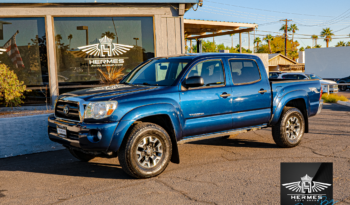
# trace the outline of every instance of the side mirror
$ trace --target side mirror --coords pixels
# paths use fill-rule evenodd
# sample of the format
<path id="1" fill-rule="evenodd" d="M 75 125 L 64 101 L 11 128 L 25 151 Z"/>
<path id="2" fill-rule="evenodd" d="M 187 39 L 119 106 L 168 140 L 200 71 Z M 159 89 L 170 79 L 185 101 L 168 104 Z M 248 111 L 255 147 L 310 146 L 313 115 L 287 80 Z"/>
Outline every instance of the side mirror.
<path id="1" fill-rule="evenodd" d="M 190 78 L 186 79 L 185 84 L 187 87 L 199 87 L 204 85 L 204 79 L 202 77 L 198 76 L 191 76 L 193 77 L 188 77 Z"/>

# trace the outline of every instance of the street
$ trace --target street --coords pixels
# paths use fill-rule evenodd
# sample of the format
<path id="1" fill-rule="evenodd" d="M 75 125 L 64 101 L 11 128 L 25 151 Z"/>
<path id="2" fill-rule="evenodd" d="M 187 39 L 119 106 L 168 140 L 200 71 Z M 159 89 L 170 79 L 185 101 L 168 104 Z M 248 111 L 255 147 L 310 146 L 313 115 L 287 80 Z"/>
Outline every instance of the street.
<path id="1" fill-rule="evenodd" d="M 253 132 L 241 134 L 235 137 L 204 140 L 179 145 L 180 159 L 180 165 L 170 163 L 164 173 L 154 178 L 143 180 L 132 179 L 124 173 L 120 166 L 117 158 L 111 159 L 96 158 L 89 163 L 80 162 L 74 158 L 65 150 L 0 159 L 0 204 L 7 204 L 169 204 L 280 204 L 280 162 L 333 162 L 333 185 L 334 199 L 341 204 L 350 204 L 350 142 L 349 138 L 350 130 L 350 107 L 333 104 L 326 104 L 321 114 L 310 119 L 310 133 L 306 134 L 298 148 L 284 149 L 277 147 L 273 141 L 270 128 Z"/>

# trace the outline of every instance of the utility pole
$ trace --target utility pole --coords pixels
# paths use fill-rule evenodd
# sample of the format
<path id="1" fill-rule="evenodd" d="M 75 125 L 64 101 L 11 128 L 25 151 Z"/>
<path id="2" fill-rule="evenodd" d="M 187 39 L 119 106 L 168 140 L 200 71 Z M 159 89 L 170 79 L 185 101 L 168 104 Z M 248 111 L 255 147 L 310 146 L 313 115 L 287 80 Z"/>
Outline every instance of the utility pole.
<path id="1" fill-rule="evenodd" d="M 284 20 L 279 20 L 281 21 L 285 21 L 285 56 L 287 56 L 287 39 L 288 25 L 288 21 L 293 21 L 291 20 L 286 19 Z"/>

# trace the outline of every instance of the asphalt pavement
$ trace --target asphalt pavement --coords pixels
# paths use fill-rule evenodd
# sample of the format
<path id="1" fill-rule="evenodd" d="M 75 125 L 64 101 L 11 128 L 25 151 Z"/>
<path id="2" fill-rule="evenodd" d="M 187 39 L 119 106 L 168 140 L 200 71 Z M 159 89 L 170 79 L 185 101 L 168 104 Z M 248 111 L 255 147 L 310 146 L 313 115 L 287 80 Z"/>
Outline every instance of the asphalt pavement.
<path id="1" fill-rule="evenodd" d="M 204 140 L 184 144 L 179 146 L 181 164 L 170 164 L 163 174 L 157 177 L 145 180 L 133 179 L 122 171 L 117 158 L 111 159 L 105 159 L 97 158 L 89 163 L 80 162 L 74 158 L 65 150 L 0 159 L 0 204 L 280 204 L 280 162 L 333 162 L 334 171 L 333 182 L 334 199 L 341 204 L 350 204 L 350 107 L 333 104 L 327 104 L 321 114 L 310 119 L 310 133 L 305 134 L 301 143 L 297 148 L 284 149 L 277 147 L 272 139 L 271 129 L 267 129 L 241 134 L 235 137 Z"/>

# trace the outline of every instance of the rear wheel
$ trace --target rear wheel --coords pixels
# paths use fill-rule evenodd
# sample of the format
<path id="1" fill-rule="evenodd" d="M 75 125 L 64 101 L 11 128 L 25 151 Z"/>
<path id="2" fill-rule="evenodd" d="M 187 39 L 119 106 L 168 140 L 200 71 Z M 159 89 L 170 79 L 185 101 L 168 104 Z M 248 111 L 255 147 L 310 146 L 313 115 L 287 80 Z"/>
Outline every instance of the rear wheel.
<path id="1" fill-rule="evenodd" d="M 87 162 L 95 158 L 95 156 L 93 155 L 87 154 L 82 152 L 75 149 L 67 148 L 72 155 L 76 158 L 80 160 L 80 161 Z"/>
<path id="2" fill-rule="evenodd" d="M 158 125 L 151 123 L 139 123 L 134 126 L 129 134 L 123 143 L 118 154 L 119 160 L 122 167 L 125 172 L 131 176 L 137 178 L 148 178 L 156 176 L 163 172 L 168 165 L 171 158 L 172 150 L 172 146 L 170 137 L 164 129 Z"/>
<path id="3" fill-rule="evenodd" d="M 292 107 L 286 107 L 284 109 L 281 117 L 276 125 L 272 127 L 272 132 L 273 138 L 276 144 L 281 147 L 286 148 L 294 147 L 298 145 L 301 141 L 302 138 L 304 134 L 305 126 L 305 121 L 303 115 L 300 111 L 299 109 Z"/>

